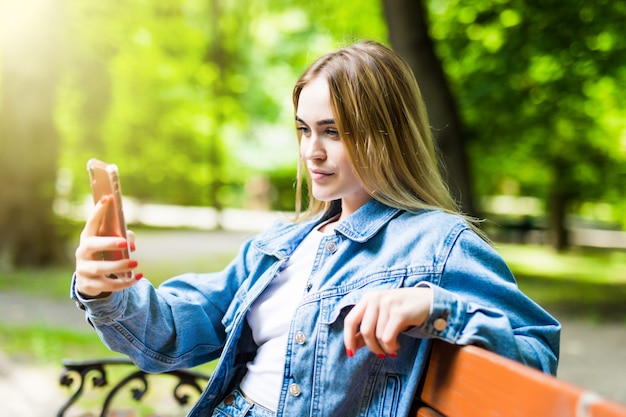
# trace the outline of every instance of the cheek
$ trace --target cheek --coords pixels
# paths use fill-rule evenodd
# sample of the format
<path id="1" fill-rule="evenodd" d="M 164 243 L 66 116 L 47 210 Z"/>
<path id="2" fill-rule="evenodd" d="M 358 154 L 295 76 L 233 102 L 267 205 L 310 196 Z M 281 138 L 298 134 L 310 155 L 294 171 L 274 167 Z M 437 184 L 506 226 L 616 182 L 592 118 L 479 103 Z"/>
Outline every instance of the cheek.
<path id="1" fill-rule="evenodd" d="M 308 147 L 306 142 L 305 141 L 301 141 L 299 147 L 299 154 L 301 158 L 301 159 L 306 160 L 307 158 L 307 153 Z"/>
<path id="2" fill-rule="evenodd" d="M 347 170 L 352 171 L 352 165 L 349 158 L 344 146 L 342 144 L 338 144 L 333 151 L 334 159 L 337 165 L 341 166 L 342 170 Z"/>

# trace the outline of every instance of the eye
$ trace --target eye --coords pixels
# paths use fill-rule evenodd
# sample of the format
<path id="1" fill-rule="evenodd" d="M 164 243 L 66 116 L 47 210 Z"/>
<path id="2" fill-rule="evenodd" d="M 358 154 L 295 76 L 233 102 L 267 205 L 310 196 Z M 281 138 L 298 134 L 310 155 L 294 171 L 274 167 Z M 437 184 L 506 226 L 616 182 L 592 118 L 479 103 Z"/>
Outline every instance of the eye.
<path id="1" fill-rule="evenodd" d="M 328 128 L 330 129 L 326 129 L 325 134 L 326 132 L 326 135 L 332 138 L 339 138 L 339 133 L 337 129 L 332 129 Z"/>
<path id="2" fill-rule="evenodd" d="M 298 126 L 297 129 L 300 133 L 304 135 L 308 135 L 310 132 L 309 128 L 305 126 Z"/>

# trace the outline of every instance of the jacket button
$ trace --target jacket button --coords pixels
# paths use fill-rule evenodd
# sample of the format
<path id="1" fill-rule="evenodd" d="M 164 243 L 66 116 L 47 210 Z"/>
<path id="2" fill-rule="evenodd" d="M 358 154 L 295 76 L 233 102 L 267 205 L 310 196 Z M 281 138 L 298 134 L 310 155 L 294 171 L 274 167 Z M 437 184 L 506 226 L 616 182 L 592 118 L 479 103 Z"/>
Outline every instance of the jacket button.
<path id="1" fill-rule="evenodd" d="M 334 242 L 328 242 L 326 245 L 326 250 L 330 253 L 334 253 L 337 249 L 337 244 Z"/>
<path id="2" fill-rule="evenodd" d="M 438 331 L 442 331 L 446 329 L 447 327 L 447 322 L 446 320 L 442 318 L 437 318 L 433 323 L 433 327 Z"/>
<path id="3" fill-rule="evenodd" d="M 292 383 L 289 387 L 289 392 L 292 396 L 297 397 L 301 395 L 301 389 L 298 384 Z"/>
<path id="4" fill-rule="evenodd" d="M 301 345 L 305 343 L 306 342 L 306 338 L 305 334 L 301 331 L 297 331 L 295 334 L 295 339 L 296 343 Z"/>

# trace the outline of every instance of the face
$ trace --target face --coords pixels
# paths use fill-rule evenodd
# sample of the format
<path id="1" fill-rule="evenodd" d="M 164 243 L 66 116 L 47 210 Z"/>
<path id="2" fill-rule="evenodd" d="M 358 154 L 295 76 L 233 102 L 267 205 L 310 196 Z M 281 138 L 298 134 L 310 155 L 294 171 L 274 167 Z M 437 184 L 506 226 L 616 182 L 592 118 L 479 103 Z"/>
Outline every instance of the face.
<path id="1" fill-rule="evenodd" d="M 300 151 L 301 157 L 306 163 L 312 181 L 312 193 L 315 198 L 322 201 L 342 200 L 342 218 L 352 213 L 370 199 L 369 195 L 365 192 L 355 175 L 344 145 L 337 128 L 331 108 L 329 88 L 327 81 L 322 77 L 317 77 L 307 84 L 302 90 L 299 97 L 296 119 L 297 127 L 301 134 Z"/>

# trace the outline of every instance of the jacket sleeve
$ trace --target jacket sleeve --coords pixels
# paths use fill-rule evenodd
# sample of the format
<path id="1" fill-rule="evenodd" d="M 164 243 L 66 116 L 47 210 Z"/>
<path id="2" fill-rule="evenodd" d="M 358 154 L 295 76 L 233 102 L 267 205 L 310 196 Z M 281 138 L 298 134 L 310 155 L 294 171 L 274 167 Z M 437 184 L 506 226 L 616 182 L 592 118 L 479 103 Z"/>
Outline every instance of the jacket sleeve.
<path id="1" fill-rule="evenodd" d="M 477 345 L 548 373 L 556 374 L 558 362 L 561 325 L 553 317 L 520 290 L 511 272 L 499 254 L 472 231 L 465 229 L 459 233 L 446 259 L 444 269 L 429 286 L 433 289 L 433 301 L 429 318 L 421 327 L 413 330 L 415 336 L 439 338 L 460 345 Z"/>
<path id="2" fill-rule="evenodd" d="M 114 351 L 126 354 L 140 368 L 149 372 L 161 372 L 172 369 L 192 367 L 219 357 L 226 338 L 226 330 L 223 323 L 231 301 L 242 283 L 248 275 L 245 260 L 250 244 L 248 240 L 235 259 L 221 272 L 205 274 L 187 274 L 172 278 L 156 288 L 146 279 L 142 279 L 130 288 L 114 293 L 105 298 L 83 299 L 76 291 L 73 279 L 70 296 L 85 310 L 87 320 L 93 325 L 105 345 Z"/>

